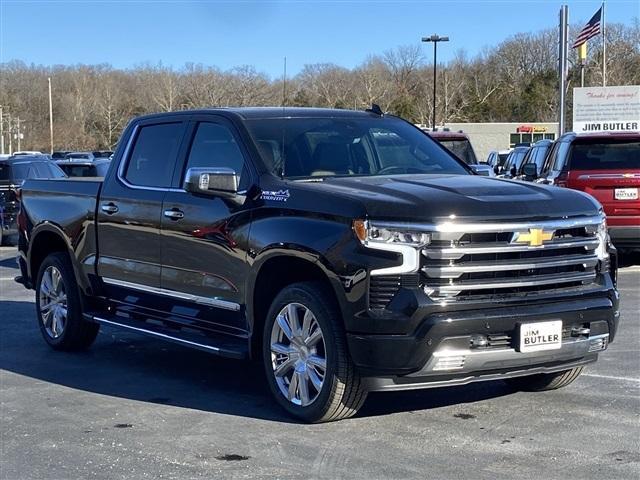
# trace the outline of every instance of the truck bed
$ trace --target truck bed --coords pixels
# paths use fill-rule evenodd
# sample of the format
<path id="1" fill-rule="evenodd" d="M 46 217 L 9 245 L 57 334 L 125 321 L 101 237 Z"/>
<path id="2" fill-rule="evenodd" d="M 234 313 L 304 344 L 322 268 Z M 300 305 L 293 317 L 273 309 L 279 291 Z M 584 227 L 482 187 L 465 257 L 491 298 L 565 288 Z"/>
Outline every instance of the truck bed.
<path id="1" fill-rule="evenodd" d="M 95 254 L 95 228 L 96 204 L 102 185 L 102 180 L 97 178 L 74 178 L 72 179 L 50 179 L 26 180 L 21 189 L 21 215 L 32 227 L 32 231 L 42 228 L 60 229 L 72 243 L 71 247 L 75 250 L 79 242 L 84 242 L 83 248 Z"/>

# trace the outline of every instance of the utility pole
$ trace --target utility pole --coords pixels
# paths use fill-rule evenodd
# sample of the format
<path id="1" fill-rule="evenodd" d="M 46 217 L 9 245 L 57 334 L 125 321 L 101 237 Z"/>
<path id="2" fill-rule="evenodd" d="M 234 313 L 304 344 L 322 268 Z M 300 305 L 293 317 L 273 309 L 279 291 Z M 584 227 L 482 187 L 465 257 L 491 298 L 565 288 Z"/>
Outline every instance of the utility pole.
<path id="1" fill-rule="evenodd" d="M 449 41 L 449 36 L 441 36 L 434 34 L 429 37 L 423 37 L 421 42 L 433 42 L 434 48 L 434 55 L 433 78 L 433 108 L 432 127 L 435 132 L 436 128 L 436 91 L 437 87 L 436 83 L 437 75 L 437 44 L 440 42 L 445 42 Z"/>
<path id="2" fill-rule="evenodd" d="M 566 101 L 565 97 L 566 93 L 566 86 L 568 63 L 568 5 L 563 5 L 560 10 L 559 35 L 559 62 L 558 66 L 559 82 L 559 99 L 558 132 L 558 136 L 564 135 L 565 130 L 565 105 Z"/>
<path id="3" fill-rule="evenodd" d="M 4 124 L 4 120 L 3 107 L 4 106 L 0 105 L 0 154 L 4 155 L 4 130 L 3 128 Z"/>
<path id="4" fill-rule="evenodd" d="M 21 119 L 18 117 L 16 121 L 17 125 L 17 135 L 18 151 L 21 151 L 21 132 L 20 125 Z"/>
<path id="5" fill-rule="evenodd" d="M 13 131 L 12 124 L 12 119 L 11 114 L 8 114 L 8 123 L 9 143 L 9 155 L 12 155 L 13 152 L 12 147 L 12 140 L 13 134 L 12 129 Z"/>
<path id="6" fill-rule="evenodd" d="M 52 92 L 51 79 L 52 78 L 48 77 L 48 84 L 49 106 L 49 112 L 50 134 L 50 153 L 53 154 L 54 145 L 53 132 L 53 121 L 52 98 Z"/>

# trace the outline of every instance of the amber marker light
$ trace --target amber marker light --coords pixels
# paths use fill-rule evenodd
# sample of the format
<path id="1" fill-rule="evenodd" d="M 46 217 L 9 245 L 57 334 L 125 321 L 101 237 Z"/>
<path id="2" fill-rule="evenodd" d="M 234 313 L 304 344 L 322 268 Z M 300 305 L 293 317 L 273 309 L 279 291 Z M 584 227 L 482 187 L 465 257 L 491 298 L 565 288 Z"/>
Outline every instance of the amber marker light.
<path id="1" fill-rule="evenodd" d="M 367 238 L 367 226 L 366 221 L 362 220 L 354 220 L 352 224 L 352 228 L 356 235 L 358 239 L 362 242 L 364 242 Z"/>

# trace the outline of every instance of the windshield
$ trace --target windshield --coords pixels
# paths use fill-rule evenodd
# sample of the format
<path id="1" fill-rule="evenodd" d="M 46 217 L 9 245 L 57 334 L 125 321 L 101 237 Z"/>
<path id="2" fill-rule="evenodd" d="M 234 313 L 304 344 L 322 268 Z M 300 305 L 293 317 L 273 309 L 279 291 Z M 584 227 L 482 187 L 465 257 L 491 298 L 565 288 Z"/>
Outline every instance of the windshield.
<path id="1" fill-rule="evenodd" d="M 468 139 L 439 139 L 440 143 L 468 165 L 474 165 L 478 163 L 474 152 L 470 142 Z"/>
<path id="2" fill-rule="evenodd" d="M 630 141 L 622 139 L 617 141 L 603 141 L 584 143 L 574 143 L 571 153 L 570 160 L 570 168 L 582 170 L 601 170 L 612 169 L 616 170 L 627 169 L 640 169 L 640 140 Z"/>
<path id="3" fill-rule="evenodd" d="M 308 118 L 247 120 L 246 124 L 269 170 L 276 175 L 292 178 L 364 175 L 422 174 L 470 174 L 465 168 L 427 135 L 409 124 L 398 119 L 361 117 L 363 118 Z"/>
<path id="4" fill-rule="evenodd" d="M 89 154 L 81 153 L 74 153 L 70 154 L 67 154 L 65 158 L 70 159 L 90 159 L 90 155 Z"/>
<path id="5" fill-rule="evenodd" d="M 505 170 L 507 170 L 514 166 L 518 170 L 527 152 L 527 149 L 522 149 L 520 150 L 514 150 L 509 156 L 506 161 L 504 166 Z"/>

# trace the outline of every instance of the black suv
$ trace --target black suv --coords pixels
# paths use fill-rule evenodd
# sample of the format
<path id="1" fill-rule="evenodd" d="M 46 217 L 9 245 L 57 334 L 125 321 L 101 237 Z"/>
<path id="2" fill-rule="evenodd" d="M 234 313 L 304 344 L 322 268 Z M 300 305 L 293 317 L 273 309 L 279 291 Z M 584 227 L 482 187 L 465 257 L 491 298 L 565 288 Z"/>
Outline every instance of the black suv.
<path id="1" fill-rule="evenodd" d="M 66 175 L 52 162 L 46 156 L 26 155 L 17 155 L 0 161 L 0 244 L 4 245 L 17 233 L 16 218 L 19 206 L 17 191 L 26 178 L 62 178 Z"/>

